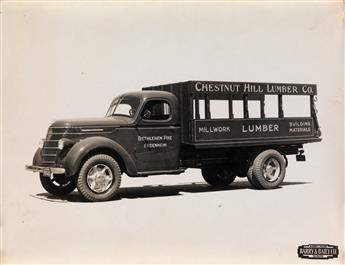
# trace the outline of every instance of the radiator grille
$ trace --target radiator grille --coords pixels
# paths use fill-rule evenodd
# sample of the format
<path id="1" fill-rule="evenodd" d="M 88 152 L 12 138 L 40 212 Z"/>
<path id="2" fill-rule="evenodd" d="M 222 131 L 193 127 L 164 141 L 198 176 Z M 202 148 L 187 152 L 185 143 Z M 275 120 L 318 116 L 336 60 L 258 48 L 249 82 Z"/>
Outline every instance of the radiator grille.
<path id="1" fill-rule="evenodd" d="M 59 150 L 58 147 L 58 142 L 62 137 L 63 139 L 63 135 L 66 131 L 66 128 L 54 128 L 50 127 L 48 131 L 42 150 L 42 163 L 44 164 L 51 165 L 56 163 L 56 158 Z"/>

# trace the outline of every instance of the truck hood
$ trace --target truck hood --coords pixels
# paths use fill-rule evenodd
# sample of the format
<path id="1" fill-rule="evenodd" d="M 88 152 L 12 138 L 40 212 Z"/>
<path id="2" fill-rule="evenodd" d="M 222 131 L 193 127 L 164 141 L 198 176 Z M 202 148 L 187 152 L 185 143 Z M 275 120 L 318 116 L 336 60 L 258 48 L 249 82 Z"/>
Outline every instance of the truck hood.
<path id="1" fill-rule="evenodd" d="M 132 121 L 130 118 L 117 116 L 119 117 L 111 116 L 113 117 L 95 118 L 90 118 L 74 119 L 58 120 L 54 121 L 51 125 L 51 127 L 84 127 L 105 126 L 125 126 L 132 123 Z"/>

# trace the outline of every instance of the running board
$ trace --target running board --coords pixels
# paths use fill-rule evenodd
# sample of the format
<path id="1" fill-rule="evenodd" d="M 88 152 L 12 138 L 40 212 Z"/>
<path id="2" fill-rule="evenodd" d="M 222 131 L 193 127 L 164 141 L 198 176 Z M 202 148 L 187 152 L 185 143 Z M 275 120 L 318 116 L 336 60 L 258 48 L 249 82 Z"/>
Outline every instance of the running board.
<path id="1" fill-rule="evenodd" d="M 150 175 L 155 175 L 172 174 L 180 174 L 184 172 L 185 172 L 186 168 L 180 168 L 182 169 L 175 170 L 171 170 L 155 171 L 148 171 L 138 172 L 138 175 L 134 177 L 146 177 Z"/>

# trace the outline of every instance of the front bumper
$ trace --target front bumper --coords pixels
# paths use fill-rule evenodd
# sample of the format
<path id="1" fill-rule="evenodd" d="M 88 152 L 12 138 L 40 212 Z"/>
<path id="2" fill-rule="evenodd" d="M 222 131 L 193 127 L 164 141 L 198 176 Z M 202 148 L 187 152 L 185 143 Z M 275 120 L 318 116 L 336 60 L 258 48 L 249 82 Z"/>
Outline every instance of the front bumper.
<path id="1" fill-rule="evenodd" d="M 44 176 L 50 176 L 52 174 L 65 174 L 65 170 L 64 168 L 54 167 L 46 167 L 30 165 L 26 165 L 26 170 L 28 170 L 34 172 L 38 172 L 43 173 Z"/>

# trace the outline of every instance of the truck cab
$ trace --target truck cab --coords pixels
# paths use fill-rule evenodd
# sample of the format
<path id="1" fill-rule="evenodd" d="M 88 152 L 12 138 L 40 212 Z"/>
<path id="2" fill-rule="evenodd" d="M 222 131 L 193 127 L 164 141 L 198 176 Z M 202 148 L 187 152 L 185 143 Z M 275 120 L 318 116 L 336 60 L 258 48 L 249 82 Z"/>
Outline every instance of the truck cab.
<path id="1" fill-rule="evenodd" d="M 189 81 L 177 83 L 143 88 L 140 92 L 126 93 L 115 98 L 111 103 L 105 117 L 94 119 L 57 120 L 49 127 L 47 135 L 36 152 L 32 165 L 26 166 L 29 171 L 39 172 L 42 186 L 50 193 L 57 195 L 65 195 L 77 188 L 85 199 L 91 201 L 102 201 L 111 199 L 117 194 L 123 173 L 131 177 L 144 177 L 157 174 L 180 174 L 188 168 L 200 168 L 206 182 L 214 186 L 227 186 L 237 177 L 247 177 L 254 188 L 269 189 L 278 187 L 284 179 L 287 163 L 287 155 L 296 155 L 298 161 L 305 160 L 303 144 L 321 141 L 315 106 L 316 85 L 202 81 Z M 310 98 L 310 115 L 306 117 L 285 117 L 282 104 L 283 95 L 306 96 Z M 265 98 L 268 94 L 277 96 L 279 116 L 275 118 L 265 118 Z M 210 101 L 216 102 L 227 101 L 226 118 L 213 118 Z M 251 118 L 249 114 L 248 101 L 260 101 L 260 118 Z M 243 105 L 243 116 L 237 119 L 233 114 L 233 105 L 234 101 L 241 101 Z"/>
<path id="2" fill-rule="evenodd" d="M 178 101 L 175 95 L 171 93 L 163 91 L 144 91 L 142 92 L 125 94 L 115 99 L 112 103 L 107 113 L 106 118 L 110 118 L 111 120 L 126 119 L 128 122 L 127 126 L 121 126 L 116 130 L 113 131 L 112 139 L 120 144 L 129 154 L 133 160 L 135 165 L 135 172 L 127 172 L 133 176 L 145 176 L 155 173 L 179 170 L 180 134 L 180 118 L 178 108 Z"/>

